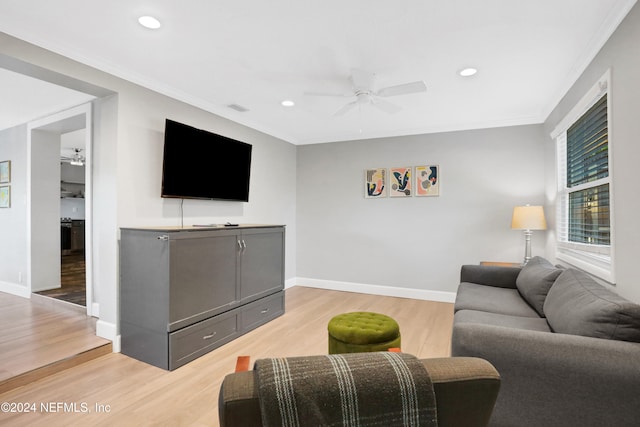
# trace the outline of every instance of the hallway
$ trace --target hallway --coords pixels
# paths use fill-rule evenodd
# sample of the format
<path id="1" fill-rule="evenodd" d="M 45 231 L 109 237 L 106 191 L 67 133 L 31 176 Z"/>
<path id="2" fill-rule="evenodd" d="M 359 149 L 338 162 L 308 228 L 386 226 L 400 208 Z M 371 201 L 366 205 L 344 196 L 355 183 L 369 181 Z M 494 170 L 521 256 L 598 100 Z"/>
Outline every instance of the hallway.
<path id="1" fill-rule="evenodd" d="M 84 253 L 74 253 L 61 256 L 61 288 L 37 292 L 37 294 L 65 301 L 85 307 L 86 307 L 86 269 L 85 254 Z"/>

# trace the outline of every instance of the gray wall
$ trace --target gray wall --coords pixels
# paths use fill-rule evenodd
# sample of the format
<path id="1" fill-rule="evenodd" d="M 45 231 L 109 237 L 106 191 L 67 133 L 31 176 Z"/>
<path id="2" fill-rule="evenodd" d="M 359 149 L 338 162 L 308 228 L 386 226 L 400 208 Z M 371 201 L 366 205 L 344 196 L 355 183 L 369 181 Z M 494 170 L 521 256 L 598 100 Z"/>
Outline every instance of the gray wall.
<path id="1" fill-rule="evenodd" d="M 458 284 L 460 265 L 484 260 L 520 262 L 523 258 L 524 242 L 522 232 L 509 229 L 513 206 L 525 204 L 542 204 L 544 200 L 544 162 L 542 125 L 523 126 L 312 145 L 298 147 L 298 277 L 370 285 L 437 291 L 455 292 Z M 441 196 L 435 197 L 364 199 L 364 172 L 365 168 L 411 166 L 437 163 L 440 167 Z M 533 235 L 534 254 L 544 255 L 543 233 Z"/>
<path id="2" fill-rule="evenodd" d="M 545 146 L 547 171 L 546 190 L 548 202 L 547 214 L 552 214 L 551 222 L 555 224 L 555 197 L 556 181 L 554 172 L 555 164 L 555 143 L 550 137 L 550 133 L 604 73 L 607 69 L 611 68 L 611 83 L 610 98 L 611 106 L 610 139 L 613 168 L 612 175 L 613 183 L 612 187 L 614 210 L 614 234 L 615 270 L 617 285 L 615 289 L 622 295 L 636 302 L 640 302 L 640 286 L 638 278 L 638 263 L 640 235 L 638 224 L 638 214 L 640 210 L 640 195 L 637 175 L 640 153 L 640 6 L 636 4 L 575 84 L 571 88 L 544 123 L 546 141 Z M 551 257 L 555 255 L 555 241 L 549 235 L 548 252 Z"/>

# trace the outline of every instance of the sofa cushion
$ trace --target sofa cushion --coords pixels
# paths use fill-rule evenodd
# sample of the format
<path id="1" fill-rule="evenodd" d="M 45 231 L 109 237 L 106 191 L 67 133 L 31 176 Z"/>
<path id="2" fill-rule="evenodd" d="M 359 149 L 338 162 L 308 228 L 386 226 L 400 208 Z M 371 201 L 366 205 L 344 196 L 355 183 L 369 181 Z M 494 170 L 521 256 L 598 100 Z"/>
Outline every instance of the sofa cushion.
<path id="1" fill-rule="evenodd" d="M 562 272 L 549 292 L 544 305 L 544 310 L 549 324 L 554 332 L 625 341 L 640 342 L 640 306 L 623 298 L 599 284 L 586 273 L 573 269 L 569 269 Z"/>
<path id="2" fill-rule="evenodd" d="M 514 316 L 531 317 L 535 318 L 539 317 L 538 313 L 525 302 L 520 295 L 517 289 L 496 287 L 463 282 L 459 285 L 454 308 L 455 312 L 466 309 L 471 310 L 483 311 Z"/>
<path id="3" fill-rule="evenodd" d="M 557 268 L 544 258 L 535 256 L 521 270 L 516 280 L 516 285 L 518 290 L 522 296 L 536 311 L 540 316 L 544 316 L 544 312 L 543 308 L 546 297 L 550 289 L 562 271 L 561 269 Z"/>
<path id="4" fill-rule="evenodd" d="M 498 326 L 534 331 L 545 332 L 551 332 L 547 322 L 544 318 L 538 318 L 506 315 L 472 310 L 461 310 L 456 313 L 454 319 L 454 324 L 465 323 L 469 323 Z"/>

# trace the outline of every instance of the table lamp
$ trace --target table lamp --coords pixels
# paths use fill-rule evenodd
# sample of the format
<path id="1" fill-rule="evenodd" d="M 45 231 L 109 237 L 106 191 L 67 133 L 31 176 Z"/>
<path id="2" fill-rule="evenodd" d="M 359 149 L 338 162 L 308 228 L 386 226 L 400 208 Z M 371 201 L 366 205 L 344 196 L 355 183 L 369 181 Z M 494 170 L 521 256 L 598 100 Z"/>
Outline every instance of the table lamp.
<path id="1" fill-rule="evenodd" d="M 531 258 L 531 240 L 532 230 L 545 230 L 547 226 L 542 206 L 533 206 L 527 205 L 525 206 L 518 206 L 514 207 L 511 228 L 516 229 L 524 230 L 525 240 L 525 255 L 523 265 L 527 264 Z"/>

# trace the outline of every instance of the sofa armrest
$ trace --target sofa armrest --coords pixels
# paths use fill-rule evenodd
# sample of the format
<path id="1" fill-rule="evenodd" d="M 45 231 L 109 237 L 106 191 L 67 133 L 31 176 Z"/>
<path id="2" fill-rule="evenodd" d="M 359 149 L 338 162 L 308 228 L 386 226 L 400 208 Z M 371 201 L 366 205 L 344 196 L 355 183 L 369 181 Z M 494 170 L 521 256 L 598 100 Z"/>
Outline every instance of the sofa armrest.
<path id="1" fill-rule="evenodd" d="M 452 340 L 452 356 L 472 356 L 486 359 L 496 367 L 502 378 L 501 389 L 491 420 L 492 425 L 499 426 L 515 425 L 522 426 L 565 426 L 569 425 L 592 426 L 614 425 L 619 426 L 637 425 L 637 421 L 640 417 L 640 344 L 563 334 L 533 331 L 468 323 L 454 324 Z"/>
<path id="2" fill-rule="evenodd" d="M 431 376 L 436 397 L 438 424 L 442 427 L 479 427 L 487 425 L 500 387 L 500 376 L 494 367 L 487 361 L 476 358 L 462 357 L 464 358 L 438 358 L 421 360 Z M 220 427 L 262 426 L 258 393 L 253 371 L 228 374 L 223 381 L 218 401 Z"/>
<path id="3" fill-rule="evenodd" d="M 520 267 L 507 267 L 497 266 L 475 265 L 464 265 L 461 267 L 460 282 L 467 282 L 490 286 L 506 288 L 516 288 L 516 280 L 521 269 Z"/>

